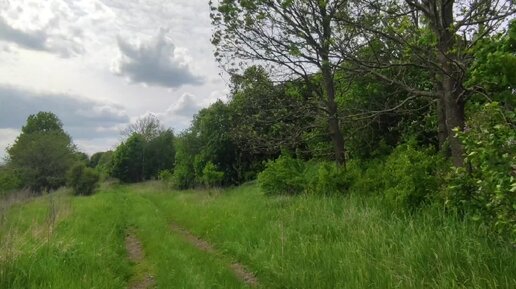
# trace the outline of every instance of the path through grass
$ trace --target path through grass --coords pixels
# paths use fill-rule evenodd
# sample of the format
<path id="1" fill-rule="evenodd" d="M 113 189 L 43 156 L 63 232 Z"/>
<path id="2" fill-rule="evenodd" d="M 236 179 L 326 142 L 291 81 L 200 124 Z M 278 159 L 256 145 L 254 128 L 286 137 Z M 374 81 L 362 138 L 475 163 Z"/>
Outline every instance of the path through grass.
<path id="1" fill-rule="evenodd" d="M 444 216 L 435 210 L 428 210 L 413 216 L 405 216 L 391 213 L 376 200 L 359 196 L 337 197 L 264 197 L 254 184 L 226 191 L 171 192 L 154 183 L 105 189 L 92 197 L 71 197 L 62 193 L 44 197 L 9 208 L 0 225 L 0 289 L 28 289 L 43 288 L 64 289 L 87 288 L 126 289 L 147 278 L 152 278 L 151 288 L 248 288 L 230 266 L 236 262 L 255 274 L 261 288 L 290 288 L 294 289 L 345 288 L 516 288 L 516 249 L 489 238 L 476 224 Z M 130 260 L 126 245 L 128 231 L 141 250 L 142 258 Z M 216 253 L 209 253 L 192 244 L 188 236 L 206 240 Z M 171 230 L 174 223 L 187 230 L 187 234 Z"/>

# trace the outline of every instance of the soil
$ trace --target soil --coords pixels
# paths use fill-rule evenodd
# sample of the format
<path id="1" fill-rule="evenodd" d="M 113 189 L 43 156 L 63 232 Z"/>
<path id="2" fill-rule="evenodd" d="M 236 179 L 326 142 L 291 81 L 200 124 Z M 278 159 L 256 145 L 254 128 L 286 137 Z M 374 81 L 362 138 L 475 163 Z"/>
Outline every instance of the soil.
<path id="1" fill-rule="evenodd" d="M 140 263 L 144 260 L 145 256 L 142 244 L 135 235 L 133 231 L 129 230 L 126 236 L 125 241 L 126 248 L 130 261 L 136 264 Z M 153 287 L 155 283 L 155 278 L 146 272 L 144 279 L 135 280 L 131 281 L 128 287 L 130 289 L 148 289 Z"/>

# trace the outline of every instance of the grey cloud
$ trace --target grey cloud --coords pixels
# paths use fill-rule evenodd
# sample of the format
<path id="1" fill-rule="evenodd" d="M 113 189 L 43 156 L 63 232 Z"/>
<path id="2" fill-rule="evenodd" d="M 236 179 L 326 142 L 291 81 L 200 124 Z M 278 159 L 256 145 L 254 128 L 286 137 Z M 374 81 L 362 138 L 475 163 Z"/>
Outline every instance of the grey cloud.
<path id="1" fill-rule="evenodd" d="M 0 39 L 6 41 L 15 43 L 22 47 L 35 50 L 47 50 L 46 41 L 47 43 L 47 36 L 45 32 L 41 30 L 35 31 L 24 31 L 16 29 L 8 25 L 4 19 L 0 16 Z"/>
<path id="2" fill-rule="evenodd" d="M 70 133 L 73 138 L 91 138 L 116 137 L 119 133 L 119 128 L 125 126 L 129 121 L 129 117 L 120 105 L 108 104 L 104 104 L 91 100 L 79 98 L 64 94 L 45 94 L 26 91 L 11 87 L 4 87 L 0 86 L 0 129 L 20 129 L 23 125 L 30 114 L 34 114 L 40 111 L 50 111 L 56 114 L 60 118 L 64 125 L 65 130 Z"/>
<path id="3" fill-rule="evenodd" d="M 174 116 L 191 117 L 201 109 L 204 107 L 195 100 L 193 95 L 189 94 L 183 94 L 175 105 L 171 106 L 167 111 L 167 115 Z"/>
<path id="4" fill-rule="evenodd" d="M 192 72 L 187 57 L 178 52 L 175 46 L 166 36 L 167 31 L 161 28 L 158 35 L 145 43 L 133 44 L 118 37 L 118 47 L 120 52 L 120 56 L 114 64 L 113 71 L 118 75 L 126 77 L 133 82 L 172 88 L 177 88 L 186 85 L 200 85 L 204 83 L 203 79 Z"/>

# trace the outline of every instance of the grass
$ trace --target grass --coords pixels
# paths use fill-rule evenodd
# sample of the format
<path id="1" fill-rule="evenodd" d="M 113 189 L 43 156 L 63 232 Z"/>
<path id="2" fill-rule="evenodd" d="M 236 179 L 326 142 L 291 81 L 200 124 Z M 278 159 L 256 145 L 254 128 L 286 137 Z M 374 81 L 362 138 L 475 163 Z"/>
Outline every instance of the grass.
<path id="1" fill-rule="evenodd" d="M 6 212 L 0 224 L 0 289 L 43 288 L 127 288 L 129 281 L 146 273 L 154 275 L 157 288 L 247 288 L 234 275 L 227 266 L 233 259 L 245 264 L 256 274 L 263 288 L 516 288 L 516 250 L 491 238 L 476 224 L 445 216 L 432 208 L 411 216 L 390 213 L 378 200 L 360 196 L 334 197 L 303 196 L 295 197 L 265 197 L 254 184 L 222 191 L 202 191 L 172 192 L 155 183 L 107 188 L 92 197 L 71 197 L 63 192 L 15 205 Z M 216 257 L 199 250 L 169 230 L 170 223 L 176 223 L 208 241 L 225 254 L 225 258 Z M 125 234 L 130 227 L 142 242 L 146 257 L 141 264 L 132 264 L 128 260 L 124 245 Z"/>

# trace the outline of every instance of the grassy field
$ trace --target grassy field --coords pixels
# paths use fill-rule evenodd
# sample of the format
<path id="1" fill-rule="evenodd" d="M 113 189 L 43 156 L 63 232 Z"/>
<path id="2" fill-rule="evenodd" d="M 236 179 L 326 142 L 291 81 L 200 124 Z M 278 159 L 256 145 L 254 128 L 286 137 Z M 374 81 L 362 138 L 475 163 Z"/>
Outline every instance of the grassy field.
<path id="1" fill-rule="evenodd" d="M 64 191 L 16 205 L 0 213 L 0 288 L 11 289 L 47 288 L 129 288 L 140 279 L 152 275 L 154 288 L 248 288 L 235 274 L 229 265 L 238 261 L 256 274 L 260 288 L 516 288 L 516 250 L 511 246 L 492 240 L 477 225 L 444 216 L 435 210 L 428 210 L 411 217 L 391 213 L 376 200 L 361 196 L 331 197 L 302 196 L 298 197 L 266 197 L 252 184 L 224 191 L 208 191 L 171 192 L 155 183 L 105 188 L 92 197 L 70 197 Z M 179 225 L 212 244 L 221 253 L 211 254 L 201 250 L 171 228 L 171 224 Z M 130 262 L 125 245 L 126 234 L 130 231 L 140 240 L 145 256 L 141 263 Z"/>

